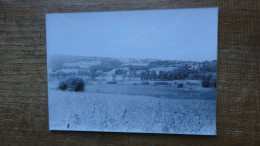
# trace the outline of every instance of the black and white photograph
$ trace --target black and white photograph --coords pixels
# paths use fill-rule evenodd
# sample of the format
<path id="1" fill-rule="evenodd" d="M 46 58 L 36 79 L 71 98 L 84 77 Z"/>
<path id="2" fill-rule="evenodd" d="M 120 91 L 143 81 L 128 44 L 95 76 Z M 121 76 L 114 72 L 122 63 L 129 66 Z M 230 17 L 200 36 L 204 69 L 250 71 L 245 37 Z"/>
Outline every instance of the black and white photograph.
<path id="1" fill-rule="evenodd" d="M 48 85 L 49 130 L 75 131 L 106 132 L 146 133 L 169 134 L 216 135 L 217 68 L 218 7 L 204 8 L 163 9 L 145 10 L 110 11 L 94 12 L 52 13 L 46 14 L 47 67 Z"/>

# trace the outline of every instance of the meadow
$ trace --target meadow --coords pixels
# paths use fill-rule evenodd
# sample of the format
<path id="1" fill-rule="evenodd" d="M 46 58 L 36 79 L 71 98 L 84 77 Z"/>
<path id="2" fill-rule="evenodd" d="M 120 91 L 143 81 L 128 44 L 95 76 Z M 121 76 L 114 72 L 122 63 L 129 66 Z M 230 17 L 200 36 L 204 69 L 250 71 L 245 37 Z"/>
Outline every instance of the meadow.
<path id="1" fill-rule="evenodd" d="M 122 132 L 160 133 L 189 134 L 212 135 L 216 133 L 216 88 L 202 88 L 198 81 L 180 80 L 178 81 L 166 82 L 171 85 L 158 85 L 151 81 L 148 84 L 141 81 L 124 81 L 113 83 L 105 81 L 98 81 L 86 82 L 85 90 L 82 92 L 62 91 L 58 89 L 58 82 L 49 83 L 49 97 L 54 97 L 49 99 L 49 110 L 50 130 L 65 130 L 88 131 Z M 178 88 L 177 85 L 179 82 L 184 83 L 184 88 Z"/>
<path id="2" fill-rule="evenodd" d="M 48 62 L 48 83 L 49 105 L 49 126 L 50 130 L 65 130 L 88 131 L 121 132 L 155 133 L 176 134 L 189 134 L 212 135 L 216 135 L 216 72 L 217 64 L 216 60 L 199 62 L 193 61 L 160 60 L 152 59 L 117 58 L 77 56 L 55 56 Z"/>

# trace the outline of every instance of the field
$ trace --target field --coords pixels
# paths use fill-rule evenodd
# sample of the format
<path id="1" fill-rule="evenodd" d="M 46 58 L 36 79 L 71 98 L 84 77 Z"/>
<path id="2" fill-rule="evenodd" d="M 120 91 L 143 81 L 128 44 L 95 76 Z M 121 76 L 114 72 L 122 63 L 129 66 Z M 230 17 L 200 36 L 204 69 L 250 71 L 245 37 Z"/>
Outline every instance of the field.
<path id="1" fill-rule="evenodd" d="M 81 92 L 64 91 L 58 90 L 58 81 L 49 82 L 48 86 L 49 90 L 49 118 L 50 130 L 65 130 L 88 131 L 122 132 L 160 133 L 189 134 L 212 135 L 216 134 L 216 88 L 202 88 L 200 82 L 195 80 L 191 81 L 187 80 L 183 80 L 167 81 L 167 84 L 157 85 L 155 80 L 146 82 L 133 80 L 131 81 L 119 81 L 115 82 L 99 81 L 86 82 L 85 91 Z M 183 88 L 177 88 L 177 84 L 181 82 L 185 84 Z"/>
<path id="2" fill-rule="evenodd" d="M 89 131 L 122 132 L 156 133 L 177 134 L 189 134 L 212 135 L 216 135 L 216 74 L 217 60 L 199 62 L 195 61 L 187 61 L 148 59 L 100 57 L 78 56 L 68 56 L 58 55 L 50 58 L 48 65 L 49 122 L 49 126 L 50 130 L 66 130 Z"/>

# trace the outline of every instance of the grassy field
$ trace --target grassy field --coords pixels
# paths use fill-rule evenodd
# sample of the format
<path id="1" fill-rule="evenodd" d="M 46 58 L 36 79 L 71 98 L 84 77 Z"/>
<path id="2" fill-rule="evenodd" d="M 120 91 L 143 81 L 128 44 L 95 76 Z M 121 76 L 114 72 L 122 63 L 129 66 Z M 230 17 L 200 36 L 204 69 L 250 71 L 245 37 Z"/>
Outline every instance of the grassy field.
<path id="1" fill-rule="evenodd" d="M 170 86 L 155 86 L 151 81 L 149 84 L 143 85 L 141 81 L 116 82 L 116 84 L 110 84 L 100 81 L 102 82 L 87 82 L 84 92 L 79 92 L 61 91 L 57 89 L 58 83 L 49 83 L 49 98 L 50 130 L 68 130 L 91 131 L 124 132 L 158 133 L 192 134 L 211 135 L 216 134 L 216 89 L 212 88 L 202 88 L 201 85 L 195 84 L 184 84 L 184 88 L 177 88 L 176 83 L 172 82 Z"/>
<path id="2" fill-rule="evenodd" d="M 181 99 L 192 99 L 196 100 L 200 99 L 205 100 L 215 100 L 216 98 L 216 90 L 212 88 L 208 88 L 196 87 L 199 85 L 186 85 L 186 87 L 182 88 L 178 88 L 173 86 L 169 87 L 170 86 L 162 86 L 146 85 L 136 84 L 138 85 L 132 84 L 117 84 L 95 83 L 91 83 L 87 85 L 86 92 L 91 93 L 102 93 L 115 94 L 134 95 L 147 96 L 160 98 Z"/>

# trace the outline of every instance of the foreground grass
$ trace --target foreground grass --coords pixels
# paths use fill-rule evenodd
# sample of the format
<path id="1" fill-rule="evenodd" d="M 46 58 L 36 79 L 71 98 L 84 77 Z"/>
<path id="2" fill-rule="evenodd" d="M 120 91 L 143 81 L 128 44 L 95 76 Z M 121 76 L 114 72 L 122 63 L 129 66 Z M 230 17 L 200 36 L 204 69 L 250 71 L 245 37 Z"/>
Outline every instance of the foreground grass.
<path id="1" fill-rule="evenodd" d="M 112 88 L 108 88 L 104 90 L 96 90 L 95 85 L 93 88 L 86 92 L 78 93 L 66 91 L 60 91 L 53 88 L 49 90 L 49 98 L 50 130 L 68 130 L 91 131 L 123 132 L 163 133 L 190 134 L 212 135 L 216 134 L 216 101 L 207 99 L 195 98 L 193 93 L 188 92 L 186 94 L 179 94 L 179 96 L 192 96 L 192 98 L 185 99 L 179 98 L 156 98 L 151 90 L 152 95 L 146 94 L 149 90 L 143 94 L 138 93 L 139 91 L 135 90 Z M 138 94 L 129 94 L 134 91 Z M 197 94 L 197 96 L 201 96 L 203 94 Z M 157 93 L 165 93 L 160 91 Z M 208 92 L 213 92 L 209 90 Z"/>

